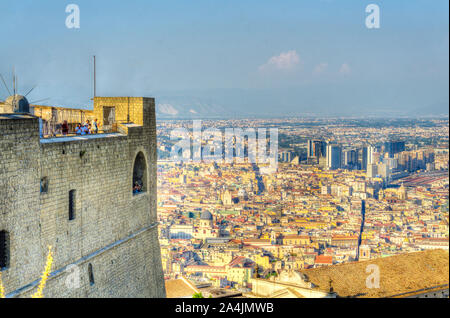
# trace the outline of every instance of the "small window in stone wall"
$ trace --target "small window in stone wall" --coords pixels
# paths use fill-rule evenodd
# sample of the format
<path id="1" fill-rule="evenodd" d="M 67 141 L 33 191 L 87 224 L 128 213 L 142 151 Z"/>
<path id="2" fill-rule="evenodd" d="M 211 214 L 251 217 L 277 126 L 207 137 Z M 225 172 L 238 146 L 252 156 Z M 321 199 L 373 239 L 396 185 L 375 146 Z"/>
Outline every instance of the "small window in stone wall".
<path id="1" fill-rule="evenodd" d="M 88 269 L 89 281 L 91 286 L 95 284 L 93 269 L 93 267 L 91 263 L 88 264 Z"/>
<path id="2" fill-rule="evenodd" d="M 76 190 L 70 190 L 69 193 L 69 220 L 74 220 L 75 218 L 75 204 L 76 194 Z"/>
<path id="3" fill-rule="evenodd" d="M 1 232 L 0 230 L 0 270 L 3 270 L 9 267 L 9 256 L 10 258 L 9 251 L 9 233 L 6 231 L 2 230 Z"/>
<path id="4" fill-rule="evenodd" d="M 147 170 L 145 158 L 143 153 L 141 152 L 140 151 L 136 157 L 133 168 L 133 178 L 132 189 L 133 195 L 136 195 L 145 192 L 147 189 Z"/>
<path id="5" fill-rule="evenodd" d="M 40 181 L 40 193 L 47 193 L 48 191 L 48 178 L 46 177 L 42 177 Z"/>

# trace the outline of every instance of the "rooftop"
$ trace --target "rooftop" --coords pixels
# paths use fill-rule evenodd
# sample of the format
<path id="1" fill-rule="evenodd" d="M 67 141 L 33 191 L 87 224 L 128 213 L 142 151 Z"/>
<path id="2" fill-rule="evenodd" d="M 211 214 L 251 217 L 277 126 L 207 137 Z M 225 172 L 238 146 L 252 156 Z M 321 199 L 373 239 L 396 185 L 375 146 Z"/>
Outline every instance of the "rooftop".
<path id="1" fill-rule="evenodd" d="M 180 279 L 165 280 L 165 286 L 167 298 L 192 298 L 192 297 L 195 293 L 199 293 L 199 291 L 197 287 L 184 277 L 178 278 Z"/>
<path id="2" fill-rule="evenodd" d="M 63 137 L 45 138 L 41 138 L 40 140 L 41 144 L 64 142 L 79 141 L 95 139 L 104 138 L 114 138 L 118 137 L 127 136 L 126 135 L 119 133 L 105 133 L 101 134 L 89 134 L 85 135 L 67 136 Z"/>
<path id="3" fill-rule="evenodd" d="M 329 291 L 329 283 L 331 279 L 334 292 L 341 297 L 393 297 L 402 295 L 407 296 L 421 290 L 441 288 L 449 285 L 449 252 L 441 249 L 430 250 L 362 261 L 330 266 L 321 267 L 313 269 L 303 270 L 302 273 L 306 274 L 311 282 L 320 289 L 325 291 Z M 379 266 L 380 282 L 380 288 L 366 288 L 366 279 L 371 272 L 366 272 L 367 266 L 373 264 Z"/>
<path id="4" fill-rule="evenodd" d="M 1 113 L 0 116 L 0 120 L 5 119 L 27 119 L 38 118 L 30 114 L 24 113 Z"/>

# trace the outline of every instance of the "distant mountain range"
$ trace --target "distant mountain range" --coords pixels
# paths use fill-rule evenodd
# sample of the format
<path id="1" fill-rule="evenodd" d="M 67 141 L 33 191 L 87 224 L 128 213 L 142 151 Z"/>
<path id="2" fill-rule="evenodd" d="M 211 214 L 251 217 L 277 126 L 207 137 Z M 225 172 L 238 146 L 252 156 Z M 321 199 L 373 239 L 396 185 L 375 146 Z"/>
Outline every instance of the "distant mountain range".
<path id="1" fill-rule="evenodd" d="M 363 102 L 350 100 L 347 105 L 342 101 L 335 99 L 329 103 L 323 103 L 313 99 L 305 93 L 289 96 L 289 92 L 278 93 L 274 92 L 258 92 L 227 91 L 216 94 L 206 94 L 202 92 L 198 94 L 180 93 L 165 93 L 140 94 L 140 96 L 151 96 L 156 98 L 156 114 L 158 119 L 210 119 L 295 117 L 332 117 L 336 116 L 351 117 L 438 117 L 449 118 L 449 103 L 445 101 L 432 103 L 418 107 L 419 103 L 413 104 L 408 101 L 400 101 L 390 105 L 378 106 L 379 104 L 383 105 L 386 101 L 373 98 Z M 79 99 L 72 97 L 56 97 L 36 103 L 44 105 L 88 109 L 92 109 L 92 102 L 89 98 Z M 40 99 L 37 97 L 31 101 Z"/>
<path id="2" fill-rule="evenodd" d="M 362 93 L 348 95 L 344 98 L 338 94 L 326 94 L 314 87 L 309 90 L 305 89 L 301 90 L 286 89 L 274 90 L 241 90 L 237 89 L 209 91 L 187 92 L 169 92 L 154 94 L 157 105 L 156 109 L 157 117 L 161 119 L 222 118 L 249 118 L 253 117 L 266 118 L 270 117 L 315 116 L 398 117 L 449 117 L 448 101 L 432 102 L 422 105 L 418 102 L 406 97 L 397 99 L 375 95 L 365 98 Z M 322 96 L 328 96 L 324 100 Z"/>
<path id="3" fill-rule="evenodd" d="M 314 110 L 309 107 L 298 107 L 297 111 L 281 112 L 275 113 L 271 110 L 265 109 L 262 106 L 259 111 L 246 106 L 231 108 L 233 107 L 225 108 L 224 106 L 214 103 L 209 103 L 204 101 L 187 99 L 186 101 L 181 102 L 165 100 L 159 103 L 157 99 L 156 112 L 157 118 L 162 119 L 186 119 L 205 118 L 203 119 L 231 118 L 258 117 L 262 118 L 267 117 L 283 117 L 300 116 L 304 117 L 329 116 L 383 117 L 445 117 L 449 117 L 449 112 L 448 103 L 438 103 L 424 107 L 407 110 L 392 107 L 386 108 L 376 108 L 364 111 L 355 107 L 352 111 L 348 110 L 339 112 L 335 109 L 328 111 L 322 107 L 318 107 Z"/>
<path id="4" fill-rule="evenodd" d="M 432 104 L 427 107 L 423 107 L 417 108 L 412 111 L 413 114 L 420 116 L 440 116 L 438 115 L 447 116 L 448 118 L 449 112 L 449 103 L 447 102 L 442 102 L 440 103 L 436 103 Z"/>
<path id="5" fill-rule="evenodd" d="M 228 112 L 226 108 L 209 100 L 195 97 L 162 97 L 157 99 L 156 112 L 157 117 L 162 119 L 181 118 L 185 119 L 196 118 L 223 118 Z"/>

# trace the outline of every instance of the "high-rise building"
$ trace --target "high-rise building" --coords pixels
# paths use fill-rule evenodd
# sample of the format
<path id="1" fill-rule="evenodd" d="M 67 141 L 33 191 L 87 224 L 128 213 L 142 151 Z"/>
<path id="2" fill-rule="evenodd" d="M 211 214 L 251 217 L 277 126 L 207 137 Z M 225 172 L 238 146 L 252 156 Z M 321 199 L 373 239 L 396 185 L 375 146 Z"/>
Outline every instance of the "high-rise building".
<path id="1" fill-rule="evenodd" d="M 342 154 L 341 147 L 337 145 L 328 145 L 327 148 L 326 153 L 327 163 L 327 167 L 329 170 L 333 170 L 338 169 L 341 167 L 341 156 Z"/>
<path id="2" fill-rule="evenodd" d="M 307 157 L 309 158 L 313 156 L 313 142 L 312 140 L 308 140 L 307 143 Z"/>
<path id="3" fill-rule="evenodd" d="M 283 152 L 279 153 L 279 158 L 281 162 L 291 162 L 292 158 L 292 152 L 290 151 L 281 151 Z"/>
<path id="4" fill-rule="evenodd" d="M 405 151 L 405 142 L 403 141 L 389 141 L 385 143 L 385 150 L 389 155 L 390 158 L 393 158 L 395 154 L 400 152 Z"/>
<path id="5" fill-rule="evenodd" d="M 326 142 L 319 140 L 308 140 L 307 154 L 308 158 L 318 158 L 326 156 Z"/>
<path id="6" fill-rule="evenodd" d="M 383 163 L 379 163 L 377 166 L 377 171 L 379 176 L 383 178 L 385 180 L 390 180 L 391 170 L 388 164 Z"/>
<path id="7" fill-rule="evenodd" d="M 366 170 L 367 170 L 368 166 L 369 165 L 374 163 L 374 157 L 373 155 L 375 151 L 375 148 L 371 146 L 365 146 L 367 147 L 363 147 L 362 152 L 361 169 Z"/>
<path id="8" fill-rule="evenodd" d="M 369 164 L 368 166 L 367 164 L 367 169 L 366 176 L 369 178 L 375 178 L 377 176 L 378 172 L 378 168 L 376 164 Z"/>
<path id="9" fill-rule="evenodd" d="M 354 149 L 350 149 L 352 150 L 345 150 L 343 153 L 343 166 L 348 169 L 354 169 L 356 166 L 357 168 L 358 158 L 358 151 Z"/>
<path id="10" fill-rule="evenodd" d="M 398 159 L 396 158 L 386 158 L 383 160 L 383 164 L 384 163 L 392 170 L 396 170 L 398 167 Z"/>

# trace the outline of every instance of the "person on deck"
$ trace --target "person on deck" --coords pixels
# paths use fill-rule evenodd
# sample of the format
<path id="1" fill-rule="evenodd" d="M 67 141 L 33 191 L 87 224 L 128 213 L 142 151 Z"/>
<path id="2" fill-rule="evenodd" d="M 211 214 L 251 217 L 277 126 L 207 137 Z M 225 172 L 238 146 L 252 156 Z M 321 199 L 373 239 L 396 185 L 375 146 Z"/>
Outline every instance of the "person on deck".
<path id="1" fill-rule="evenodd" d="M 93 122 L 93 133 L 97 134 L 98 132 L 98 125 L 97 118 L 95 118 Z"/>
<path id="2" fill-rule="evenodd" d="M 62 133 L 63 135 L 67 135 L 69 131 L 69 128 L 67 120 L 65 120 L 62 125 Z"/>
<path id="3" fill-rule="evenodd" d="M 79 123 L 76 128 L 75 131 L 77 135 L 81 135 L 82 133 L 82 128 L 80 123 Z"/>

